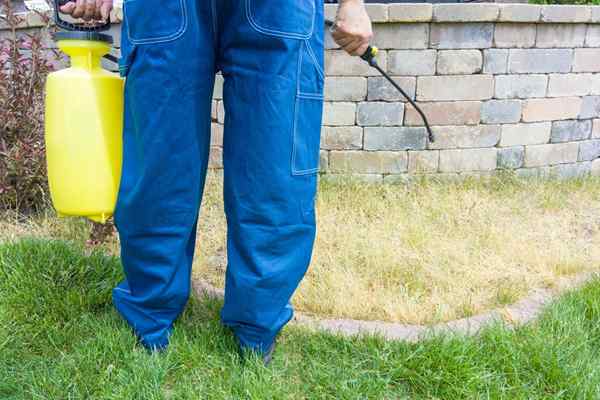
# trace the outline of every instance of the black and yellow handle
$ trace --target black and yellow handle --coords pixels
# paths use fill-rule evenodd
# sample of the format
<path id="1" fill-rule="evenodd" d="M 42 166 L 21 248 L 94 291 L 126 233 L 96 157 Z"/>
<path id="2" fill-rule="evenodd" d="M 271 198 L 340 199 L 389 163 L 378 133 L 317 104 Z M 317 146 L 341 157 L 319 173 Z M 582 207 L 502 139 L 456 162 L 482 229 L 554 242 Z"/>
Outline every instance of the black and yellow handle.
<path id="1" fill-rule="evenodd" d="M 364 54 L 360 56 L 361 58 L 370 64 L 372 64 L 373 60 L 374 60 L 378 53 L 378 48 L 374 46 L 368 46 Z"/>

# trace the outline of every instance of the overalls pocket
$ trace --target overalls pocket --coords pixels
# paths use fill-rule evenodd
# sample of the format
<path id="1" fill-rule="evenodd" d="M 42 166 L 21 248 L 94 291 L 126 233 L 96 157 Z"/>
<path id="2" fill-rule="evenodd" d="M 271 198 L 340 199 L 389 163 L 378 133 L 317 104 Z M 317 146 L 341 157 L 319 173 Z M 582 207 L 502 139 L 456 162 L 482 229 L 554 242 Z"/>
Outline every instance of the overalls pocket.
<path id="1" fill-rule="evenodd" d="M 311 37 L 313 33 L 316 9 L 315 6 L 315 0 L 244 0 L 246 16 L 252 28 L 261 33 L 268 35 L 291 39 L 307 39 Z"/>
<path id="2" fill-rule="evenodd" d="M 292 175 L 304 175 L 318 172 L 319 167 L 320 132 L 321 128 L 321 116 L 323 105 L 322 98 L 314 97 L 306 97 L 302 95 L 298 95 L 296 99 L 295 108 L 295 116 L 293 132 L 292 171 Z"/>
<path id="3" fill-rule="evenodd" d="M 310 46 L 310 42 L 307 40 L 302 43 L 298 61 L 298 80 L 294 114 L 293 133 L 292 168 L 292 175 L 301 175 L 317 173 L 319 169 L 320 138 L 323 104 L 323 92 L 324 76 L 321 57 L 317 57 Z"/>
<path id="4" fill-rule="evenodd" d="M 186 0 L 171 0 L 167 1 L 151 0 L 124 0 L 124 21 L 127 26 L 127 37 L 132 44 L 147 44 L 167 42 L 179 38 L 185 31 L 187 27 L 187 17 Z"/>

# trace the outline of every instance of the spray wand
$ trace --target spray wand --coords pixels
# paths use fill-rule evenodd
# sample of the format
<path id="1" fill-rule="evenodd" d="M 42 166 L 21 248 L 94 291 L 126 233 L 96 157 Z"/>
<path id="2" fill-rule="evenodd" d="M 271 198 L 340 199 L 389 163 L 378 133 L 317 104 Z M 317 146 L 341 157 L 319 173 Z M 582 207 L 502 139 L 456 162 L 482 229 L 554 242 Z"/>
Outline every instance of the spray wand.
<path id="1" fill-rule="evenodd" d="M 367 62 L 370 66 L 374 68 L 398 90 L 403 96 L 419 114 L 423 121 L 427 131 L 430 142 L 434 142 L 435 138 L 431 129 L 427 118 L 423 111 L 397 83 L 379 66 L 375 58 L 378 52 L 378 48 L 374 46 L 369 45 L 364 54 L 359 57 Z M 335 22 L 329 20 L 325 20 L 325 25 L 330 29 L 335 29 Z"/>

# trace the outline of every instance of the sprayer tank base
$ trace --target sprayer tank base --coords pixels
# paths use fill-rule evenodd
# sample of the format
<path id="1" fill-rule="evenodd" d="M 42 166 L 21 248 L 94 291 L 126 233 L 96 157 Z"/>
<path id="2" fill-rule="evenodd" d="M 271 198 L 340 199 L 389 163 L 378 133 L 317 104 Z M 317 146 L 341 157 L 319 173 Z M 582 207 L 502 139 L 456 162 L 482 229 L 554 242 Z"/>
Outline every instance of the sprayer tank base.
<path id="1" fill-rule="evenodd" d="M 87 215 L 83 215 L 80 213 L 73 214 L 57 211 L 57 214 L 59 218 L 82 217 L 84 217 L 94 222 L 104 224 L 112 217 L 112 213 L 106 212 L 107 213 L 102 213 Z"/>

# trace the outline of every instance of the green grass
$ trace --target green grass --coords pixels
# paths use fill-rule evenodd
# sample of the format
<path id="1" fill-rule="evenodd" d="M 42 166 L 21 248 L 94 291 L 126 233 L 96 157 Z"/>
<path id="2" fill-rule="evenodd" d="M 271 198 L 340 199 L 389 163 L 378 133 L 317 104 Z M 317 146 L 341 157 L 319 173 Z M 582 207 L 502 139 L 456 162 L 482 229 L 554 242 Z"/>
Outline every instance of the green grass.
<path id="1" fill-rule="evenodd" d="M 389 343 L 374 337 L 351 339 L 294 328 L 284 330 L 273 365 L 266 369 L 258 361 L 240 362 L 231 336 L 218 323 L 219 303 L 193 300 L 176 326 L 170 350 L 162 355 L 150 355 L 137 345 L 125 323 L 121 321 L 111 306 L 110 289 L 120 278 L 119 261 L 97 252 L 87 255 L 74 243 L 28 239 L 0 245 L 0 399 L 366 399 L 596 399 L 600 397 L 600 282 L 595 282 L 576 292 L 566 295 L 549 309 L 538 323 L 511 331 L 498 326 L 487 329 L 478 338 L 433 337 L 419 344 Z"/>

